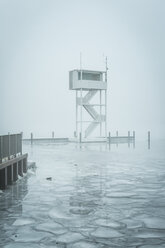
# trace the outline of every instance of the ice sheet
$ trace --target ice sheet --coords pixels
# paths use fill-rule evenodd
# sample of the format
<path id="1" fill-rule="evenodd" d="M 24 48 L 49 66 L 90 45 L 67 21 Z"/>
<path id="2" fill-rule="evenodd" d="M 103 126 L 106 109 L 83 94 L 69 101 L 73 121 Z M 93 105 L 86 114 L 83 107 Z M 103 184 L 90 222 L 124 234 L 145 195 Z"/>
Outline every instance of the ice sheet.
<path id="1" fill-rule="evenodd" d="M 17 247 L 46 248 L 44 247 L 74 248 L 78 248 L 133 247 L 145 248 L 152 247 L 165 247 L 165 195 L 164 191 L 165 185 L 165 155 L 162 146 L 165 147 L 164 143 L 157 143 L 148 151 L 145 144 L 136 145 L 136 149 L 123 145 L 114 146 L 108 147 L 103 144 L 100 150 L 100 145 L 85 144 L 80 146 L 76 144 L 48 144 L 44 144 L 24 145 L 24 151 L 29 153 L 29 159 L 36 162 L 37 168 L 29 171 L 26 175 L 15 184 L 11 186 L 5 191 L 0 191 L 0 247 L 12 248 Z M 51 177 L 51 180 L 46 179 Z"/>

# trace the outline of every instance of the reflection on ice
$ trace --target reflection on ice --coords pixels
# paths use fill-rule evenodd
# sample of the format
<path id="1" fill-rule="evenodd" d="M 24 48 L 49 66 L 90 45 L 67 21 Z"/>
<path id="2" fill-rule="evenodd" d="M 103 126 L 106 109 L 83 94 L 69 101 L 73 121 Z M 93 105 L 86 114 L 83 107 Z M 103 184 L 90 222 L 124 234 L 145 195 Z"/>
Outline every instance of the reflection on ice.
<path id="1" fill-rule="evenodd" d="M 82 145 L 81 147 L 73 144 L 64 145 L 46 144 L 29 146 L 27 143 L 24 147 L 25 152 L 29 152 L 30 159 L 36 162 L 37 166 L 36 171 L 29 172 L 25 177 L 9 188 L 4 192 L 0 191 L 0 247 L 12 248 L 19 247 L 43 248 L 47 247 L 70 248 L 84 248 L 131 247 L 145 248 L 152 247 L 164 247 L 165 241 L 165 196 L 164 192 L 165 182 L 165 173 L 164 169 L 165 157 L 164 152 L 156 146 L 154 151 L 154 145 L 150 151 L 142 149 L 141 145 L 138 150 L 138 143 L 135 150 L 122 146 L 115 147 L 111 146 L 111 150 L 103 146 L 100 150 L 100 145 Z M 51 177 L 52 180 L 46 180 Z"/>

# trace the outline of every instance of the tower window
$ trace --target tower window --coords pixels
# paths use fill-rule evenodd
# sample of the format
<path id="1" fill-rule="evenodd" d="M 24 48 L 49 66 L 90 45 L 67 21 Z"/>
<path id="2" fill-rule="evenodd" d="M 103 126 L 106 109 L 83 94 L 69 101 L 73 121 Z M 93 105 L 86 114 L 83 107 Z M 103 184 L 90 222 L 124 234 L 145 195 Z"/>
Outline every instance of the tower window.
<path id="1" fill-rule="evenodd" d="M 100 76 L 102 76 L 98 73 L 92 73 L 86 72 L 82 72 L 82 80 L 87 80 L 96 81 L 100 81 Z M 78 80 L 81 80 L 81 72 L 78 72 Z"/>

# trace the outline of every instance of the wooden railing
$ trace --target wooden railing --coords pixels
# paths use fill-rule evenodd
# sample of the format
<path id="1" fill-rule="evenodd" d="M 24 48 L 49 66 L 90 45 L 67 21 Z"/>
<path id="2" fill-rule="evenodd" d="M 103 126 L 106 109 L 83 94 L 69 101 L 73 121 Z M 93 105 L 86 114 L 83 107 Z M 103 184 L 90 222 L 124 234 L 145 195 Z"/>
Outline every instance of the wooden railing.
<path id="1" fill-rule="evenodd" d="M 4 160 L 8 160 L 15 157 L 19 154 L 20 155 L 22 155 L 22 133 L 18 133 L 20 134 L 12 134 L 4 135 L 0 136 L 0 162 L 1 164 Z"/>

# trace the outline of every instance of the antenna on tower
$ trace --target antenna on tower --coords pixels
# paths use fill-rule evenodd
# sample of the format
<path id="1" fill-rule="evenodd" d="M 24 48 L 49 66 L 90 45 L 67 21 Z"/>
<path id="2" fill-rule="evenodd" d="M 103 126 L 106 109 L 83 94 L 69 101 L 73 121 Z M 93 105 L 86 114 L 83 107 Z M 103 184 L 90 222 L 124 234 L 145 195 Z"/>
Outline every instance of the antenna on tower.
<path id="1" fill-rule="evenodd" d="M 80 115 L 81 122 L 80 125 L 80 132 L 81 130 L 80 135 L 82 135 L 82 88 L 81 86 L 80 93 L 81 104 Z M 82 84 L 82 54 L 80 51 L 80 81 Z"/>
<path id="2" fill-rule="evenodd" d="M 80 80 L 82 80 L 82 53 L 80 51 Z"/>
<path id="3" fill-rule="evenodd" d="M 107 64 L 108 60 L 107 59 L 107 55 L 105 60 L 107 61 L 105 61 L 106 65 L 106 72 L 108 69 Z"/>
<path id="4" fill-rule="evenodd" d="M 80 51 L 80 70 L 82 70 L 82 53 Z"/>
<path id="5" fill-rule="evenodd" d="M 107 57 L 106 55 L 105 62 L 105 68 L 106 66 L 105 70 L 106 72 L 105 76 L 106 76 L 105 80 L 107 83 L 107 77 L 108 65 Z"/>

